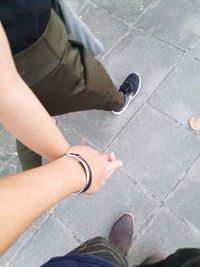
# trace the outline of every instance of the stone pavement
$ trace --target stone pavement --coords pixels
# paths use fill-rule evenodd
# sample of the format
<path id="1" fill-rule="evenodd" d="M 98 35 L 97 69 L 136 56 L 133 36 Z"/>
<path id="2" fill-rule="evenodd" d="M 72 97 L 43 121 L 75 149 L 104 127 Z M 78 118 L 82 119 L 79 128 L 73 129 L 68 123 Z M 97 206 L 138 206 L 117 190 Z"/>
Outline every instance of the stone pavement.
<path id="1" fill-rule="evenodd" d="M 198 133 L 192 132 L 188 126 L 188 119 L 195 114 L 200 116 L 200 0 L 125 0 L 121 1 L 113 0 L 78 0 L 78 13 L 105 46 L 105 51 L 100 58 L 118 86 L 123 81 L 127 74 L 133 71 L 138 72 L 142 78 L 142 85 L 141 92 L 124 115 L 118 117 L 106 112 L 98 111 L 83 112 L 60 117 L 59 126 L 66 137 L 72 144 L 81 143 L 88 143 L 102 150 L 114 151 L 118 157 L 124 161 L 124 168 L 112 178 L 100 193 L 89 197 L 70 197 L 55 207 L 36 222 L 12 247 L 0 260 L 0 265 L 16 267 L 23 266 L 31 267 L 38 266 L 53 256 L 62 255 L 78 245 L 86 239 L 99 235 L 107 236 L 111 225 L 120 214 L 125 211 L 133 211 L 137 221 L 136 235 L 129 255 L 130 267 L 152 253 L 158 251 L 169 253 L 180 247 L 200 246 L 200 141 Z M 0 137 L 0 164 L 1 176 L 16 172 L 20 170 L 15 150 L 13 138 L 1 128 Z"/>

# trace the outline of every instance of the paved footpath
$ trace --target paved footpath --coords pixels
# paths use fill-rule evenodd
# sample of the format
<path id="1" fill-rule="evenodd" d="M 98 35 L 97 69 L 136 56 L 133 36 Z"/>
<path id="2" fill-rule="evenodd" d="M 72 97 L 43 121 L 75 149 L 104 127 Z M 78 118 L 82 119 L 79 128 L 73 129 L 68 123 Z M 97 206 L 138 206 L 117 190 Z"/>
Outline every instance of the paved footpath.
<path id="1" fill-rule="evenodd" d="M 53 256 L 65 254 L 85 240 L 98 235 L 107 236 L 111 225 L 120 214 L 125 211 L 133 212 L 137 219 L 136 235 L 129 255 L 130 267 L 153 252 L 160 251 L 169 253 L 180 247 L 187 247 L 200 246 L 200 136 L 189 129 L 188 120 L 192 115 L 200 115 L 200 1 L 182 0 L 95 0 L 91 1 L 79 0 L 77 9 L 80 15 L 106 47 L 100 58 L 118 86 L 123 81 L 127 74 L 133 71 L 138 72 L 142 78 L 142 88 L 138 96 L 124 115 L 118 117 L 106 112 L 98 111 L 83 112 L 60 117 L 59 126 L 66 137 L 72 144 L 80 143 L 92 145 L 102 150 L 114 151 L 118 157 L 124 161 L 124 168 L 112 178 L 100 193 L 94 196 L 86 197 L 82 196 L 68 198 L 37 221 L 13 246 L 0 260 L 0 266 L 25 267 L 38 266 Z M 0 166 L 1 176 L 21 170 L 15 151 L 14 139 L 1 128 L 0 135 Z"/>

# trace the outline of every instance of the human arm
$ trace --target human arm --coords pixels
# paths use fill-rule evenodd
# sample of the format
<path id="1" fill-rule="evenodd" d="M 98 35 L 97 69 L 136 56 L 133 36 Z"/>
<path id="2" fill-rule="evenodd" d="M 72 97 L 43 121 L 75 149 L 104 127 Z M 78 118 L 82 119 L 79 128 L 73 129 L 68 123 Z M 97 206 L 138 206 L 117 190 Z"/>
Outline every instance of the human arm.
<path id="1" fill-rule="evenodd" d="M 0 24 L 0 100 L 0 123 L 19 140 L 34 151 L 43 156 L 49 160 L 53 160 L 61 156 L 70 147 L 47 112 L 29 88 L 21 78 L 15 67 L 7 39 L 1 23 Z"/>
<path id="2" fill-rule="evenodd" d="M 80 190 L 85 185 L 85 174 L 83 168 L 76 160 L 68 158 L 61 158 L 46 165 L 15 175 L 1 179 L 0 180 L 0 255 L 2 255 L 6 250 L 29 225 L 51 207 L 64 198 L 69 195 Z M 83 158 L 87 161 L 92 171 L 92 183 L 86 194 L 91 194 L 99 191 L 111 174 L 118 168 L 122 166 L 122 163 L 109 155 L 103 154 L 89 147 L 83 146 L 77 146 L 71 148 L 68 152 L 75 153 L 79 152 Z"/>

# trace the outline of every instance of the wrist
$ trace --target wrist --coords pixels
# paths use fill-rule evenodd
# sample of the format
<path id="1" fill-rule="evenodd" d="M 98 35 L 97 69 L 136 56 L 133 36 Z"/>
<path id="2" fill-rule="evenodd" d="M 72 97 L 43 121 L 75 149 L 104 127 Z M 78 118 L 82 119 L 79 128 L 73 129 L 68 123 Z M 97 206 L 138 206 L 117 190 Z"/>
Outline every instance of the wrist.
<path id="1" fill-rule="evenodd" d="M 79 190 L 71 195 L 77 195 L 83 193 L 87 191 L 91 185 L 92 181 L 92 173 L 89 165 L 85 159 L 80 156 L 82 155 L 75 153 L 65 153 L 63 157 L 66 158 L 70 158 L 75 160 L 80 163 L 80 164 L 84 170 L 85 172 L 85 178 L 86 178 L 84 187 L 81 188 L 81 190 Z"/>
<path id="2" fill-rule="evenodd" d="M 62 182 L 63 186 L 62 187 L 65 192 L 68 194 L 66 195 L 75 193 L 81 190 L 85 185 L 86 179 L 86 175 L 84 169 L 78 161 L 72 158 L 68 157 L 63 157 L 59 159 L 63 167 L 64 173 L 64 174 L 62 178 Z"/>
<path id="3" fill-rule="evenodd" d="M 64 154 L 68 152 L 68 151 L 71 147 L 67 142 L 65 145 L 61 144 L 59 148 L 58 146 L 56 150 L 55 149 L 53 154 L 52 152 L 51 154 L 48 158 L 47 156 L 48 161 L 52 162 L 53 161 L 61 158 Z"/>

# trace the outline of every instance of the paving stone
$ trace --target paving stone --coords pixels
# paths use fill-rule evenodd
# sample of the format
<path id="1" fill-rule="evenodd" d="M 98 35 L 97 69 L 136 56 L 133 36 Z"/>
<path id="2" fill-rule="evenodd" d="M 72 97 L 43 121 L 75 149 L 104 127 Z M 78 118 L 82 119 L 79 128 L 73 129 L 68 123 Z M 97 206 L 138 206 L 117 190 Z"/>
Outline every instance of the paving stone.
<path id="1" fill-rule="evenodd" d="M 139 263 L 147 257 L 155 253 L 162 253 L 166 254 L 166 256 L 172 253 L 176 250 L 180 248 L 191 247 L 200 247 L 200 239 L 195 233 L 168 210 L 164 208 L 162 208 L 155 218 L 151 224 L 147 226 L 143 235 L 138 238 L 133 244 L 131 249 L 129 253 L 129 260 L 130 266 L 134 266 Z"/>
<path id="2" fill-rule="evenodd" d="M 72 249 L 79 245 L 73 237 L 70 231 L 62 228 L 54 218 L 50 218 L 41 229 L 34 237 L 20 255 L 17 261 L 13 262 L 10 266 L 14 267 L 21 266 L 37 267 L 46 262 L 51 258 L 56 256 L 60 256 L 64 255 Z"/>
<path id="3" fill-rule="evenodd" d="M 69 115 L 63 115 L 58 117 L 57 119 L 57 123 L 59 128 L 63 135 L 70 144 L 71 145 L 81 144 L 84 145 L 90 145 L 90 142 L 82 136 L 81 130 L 80 133 L 71 127 L 68 122 L 68 117 L 72 115 L 67 114 Z"/>
<path id="4" fill-rule="evenodd" d="M 77 237 L 82 241 L 84 241 L 90 238 L 100 235 L 106 237 L 108 236 L 112 223 L 123 213 L 127 211 L 132 212 L 136 217 L 137 223 L 137 227 L 136 231 L 142 226 L 157 206 L 157 202 L 149 195 L 147 195 L 142 191 L 127 177 L 119 172 L 110 179 L 101 192 L 92 196 L 86 196 L 72 197 L 67 199 L 59 205 L 55 212 L 56 214 Z"/>
<path id="5" fill-rule="evenodd" d="M 66 0 L 67 4 L 78 14 L 79 13 L 86 2 L 88 0 Z"/>
<path id="6" fill-rule="evenodd" d="M 77 9 L 76 9 L 78 12 L 81 11 L 82 8 L 87 1 L 88 0 L 75 0 L 77 1 L 71 0 L 72 3 L 77 2 L 76 5 L 77 5 Z"/>
<path id="7" fill-rule="evenodd" d="M 129 23 L 134 23 L 138 16 L 141 14 L 151 1 L 152 0 L 125 0 L 121 1 L 111 0 L 94 0 L 92 1 L 98 5 L 98 6 L 103 8 L 109 12 L 110 13 L 112 13 L 125 21 Z"/>
<path id="8" fill-rule="evenodd" d="M 160 83 L 175 65 L 181 55 L 175 49 L 170 47 L 164 43 L 151 37 L 147 35 L 132 31 L 112 52 L 103 62 L 106 67 L 108 71 L 116 82 L 118 85 L 126 78 L 127 74 L 132 72 L 136 72 L 140 74 L 142 81 L 141 92 L 140 90 L 139 96 L 141 96 L 145 99 L 151 95 L 154 90 Z"/>
<path id="9" fill-rule="evenodd" d="M 20 168 L 18 157 L 16 151 L 16 145 L 15 138 L 10 135 L 1 125 L 0 128 L 0 178 L 3 177 L 16 173 L 21 171 L 21 166 Z"/>
<path id="10" fill-rule="evenodd" d="M 200 61 L 200 38 L 198 41 L 193 44 L 190 54 L 191 55 L 194 57 L 198 58 Z"/>
<path id="11" fill-rule="evenodd" d="M 128 126 L 113 143 L 110 149 L 115 152 L 117 157 L 124 161 L 123 171 L 135 180 L 150 192 L 160 198 L 164 198 L 165 196 L 172 188 L 176 184 L 178 180 L 194 160 L 199 153 L 199 148 L 200 142 L 196 136 L 194 136 L 185 129 L 181 128 L 161 114 L 146 105 L 140 110 L 135 118 L 130 122 Z"/>
<path id="12" fill-rule="evenodd" d="M 29 242 L 37 232 L 42 226 L 44 222 L 48 219 L 49 215 L 49 213 L 46 213 L 38 219 L 20 236 L 15 242 L 0 259 L 0 267 L 2 263 L 2 266 L 5 267 L 9 267 L 10 265 L 14 260 L 23 250 Z M 32 260 L 34 259 L 32 256 Z"/>
<path id="13" fill-rule="evenodd" d="M 7 152 L 8 153 L 13 153 L 11 152 L 15 151 L 15 138 L 13 137 L 0 125 L 0 154 Z"/>
<path id="14" fill-rule="evenodd" d="M 197 0 L 192 1 L 188 0 L 168 0 L 164 1 L 159 1 L 158 5 L 156 0 L 156 6 L 152 5 L 154 7 L 139 20 L 137 24 L 137 27 L 147 32 L 150 32 L 161 38 L 167 42 L 186 50 L 190 47 L 195 40 L 200 34 L 200 26 L 199 28 L 200 19 L 199 15 L 200 11 L 200 2 Z"/>
<path id="15" fill-rule="evenodd" d="M 18 157 L 16 153 L 17 152 L 10 153 L 6 153 L 0 154 L 0 178 L 3 177 L 4 177 L 17 173 L 21 171 L 21 169 Z"/>
<path id="16" fill-rule="evenodd" d="M 36 228 L 32 227 L 30 227 L 27 231 L 22 234 L 18 240 L 12 245 L 2 257 L 0 257 L 0 267 L 2 264 L 2 267 L 9 267 L 10 265 L 10 263 L 23 248 L 33 236 L 36 231 L 37 231 Z"/>
<path id="17" fill-rule="evenodd" d="M 75 131 L 82 136 L 96 148 L 99 148 L 102 152 L 107 146 L 118 133 L 127 123 L 134 115 L 144 102 L 140 99 L 135 99 L 131 104 L 126 112 L 120 116 L 114 116 L 111 112 L 99 111 L 94 111 L 79 112 L 73 113 L 66 115 L 62 123 L 68 126 L 67 127 Z M 67 134 L 65 138 L 68 138 Z"/>
<path id="18" fill-rule="evenodd" d="M 170 208 L 172 210 L 178 214 L 178 216 L 188 222 L 194 230 L 196 229 L 200 237 L 200 215 L 199 210 L 200 202 L 199 198 L 200 192 L 200 181 L 199 177 L 200 169 L 200 158 L 198 158 L 198 159 L 189 171 L 184 179 L 172 194 L 169 195 L 169 200 L 168 198 L 167 204 Z"/>
<path id="19" fill-rule="evenodd" d="M 150 99 L 150 103 L 158 109 L 168 114 L 184 125 L 188 127 L 188 120 L 193 116 L 200 116 L 200 92 L 199 88 L 200 84 L 200 78 L 199 74 L 200 68 L 200 62 L 191 58 L 185 57 L 180 63 L 155 92 Z"/>
<path id="20" fill-rule="evenodd" d="M 90 4 L 87 4 L 80 14 L 80 16 L 97 38 L 103 43 L 105 51 L 111 47 L 118 41 L 120 37 L 126 33 L 129 27 L 109 14 L 106 10 L 95 7 Z M 105 31 L 105 27 L 106 25 L 106 29 Z"/>

